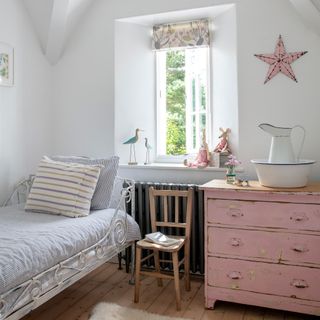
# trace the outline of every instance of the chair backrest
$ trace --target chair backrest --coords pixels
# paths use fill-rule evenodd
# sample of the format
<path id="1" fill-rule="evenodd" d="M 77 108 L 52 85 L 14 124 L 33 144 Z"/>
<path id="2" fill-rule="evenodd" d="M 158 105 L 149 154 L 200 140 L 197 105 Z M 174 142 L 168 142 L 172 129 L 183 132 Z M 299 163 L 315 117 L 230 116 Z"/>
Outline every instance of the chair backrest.
<path id="1" fill-rule="evenodd" d="M 191 226 L 192 210 L 193 196 L 193 192 L 192 187 L 185 191 L 177 190 L 157 190 L 152 187 L 149 188 L 150 210 L 152 232 L 157 232 L 159 227 L 172 228 L 178 228 L 184 230 L 184 235 L 186 238 L 190 238 Z M 181 215 L 180 205 L 184 204 L 183 203 L 183 199 L 187 200 L 186 201 L 185 212 Z M 161 213 L 158 219 L 157 214 L 156 206 L 160 204 Z M 157 197 L 159 197 L 159 201 L 157 201 Z"/>

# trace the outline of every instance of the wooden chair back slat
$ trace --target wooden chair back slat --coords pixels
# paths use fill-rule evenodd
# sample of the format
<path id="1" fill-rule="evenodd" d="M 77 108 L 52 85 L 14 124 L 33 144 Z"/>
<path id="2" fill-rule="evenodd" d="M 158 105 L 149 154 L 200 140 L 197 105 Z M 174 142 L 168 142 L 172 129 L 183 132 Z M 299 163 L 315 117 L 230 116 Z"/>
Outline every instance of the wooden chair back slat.
<path id="1" fill-rule="evenodd" d="M 166 196 L 163 197 L 164 213 L 164 222 L 168 222 L 168 197 Z"/>
<path id="2" fill-rule="evenodd" d="M 193 191 L 191 187 L 188 191 L 174 190 L 156 190 L 152 187 L 149 188 L 150 206 L 150 211 L 152 232 L 158 231 L 158 227 L 172 228 L 176 228 L 183 229 L 185 234 L 184 235 L 185 237 L 190 238 L 191 227 L 192 209 L 192 203 Z M 163 198 L 163 218 L 157 219 L 156 204 L 156 197 Z M 179 208 L 180 210 L 179 202 L 181 198 L 186 198 L 187 203 L 186 208 L 186 215 L 181 218 L 185 221 L 180 221 L 179 217 L 180 215 Z M 171 203 L 168 199 L 170 197 L 174 197 L 174 221 L 169 221 L 169 210 L 172 210 L 168 206 L 168 202 Z"/>
<path id="3" fill-rule="evenodd" d="M 154 190 L 153 188 L 149 188 L 149 192 L 150 208 L 151 226 L 152 232 L 156 232 L 157 231 L 156 220 L 156 212 L 155 203 Z"/>
<path id="4" fill-rule="evenodd" d="M 177 196 L 175 196 L 175 223 L 179 223 L 179 197 Z"/>

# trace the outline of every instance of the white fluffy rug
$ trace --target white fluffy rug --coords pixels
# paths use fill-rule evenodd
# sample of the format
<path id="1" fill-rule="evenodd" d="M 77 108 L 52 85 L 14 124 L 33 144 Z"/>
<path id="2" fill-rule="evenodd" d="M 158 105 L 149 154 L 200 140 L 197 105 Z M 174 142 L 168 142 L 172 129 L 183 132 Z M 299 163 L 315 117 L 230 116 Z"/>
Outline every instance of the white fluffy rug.
<path id="1" fill-rule="evenodd" d="M 118 305 L 113 303 L 108 303 L 102 302 L 95 306 L 91 313 L 89 320 L 182 320 L 182 318 L 171 317 L 154 314 L 141 310 L 124 307 Z"/>

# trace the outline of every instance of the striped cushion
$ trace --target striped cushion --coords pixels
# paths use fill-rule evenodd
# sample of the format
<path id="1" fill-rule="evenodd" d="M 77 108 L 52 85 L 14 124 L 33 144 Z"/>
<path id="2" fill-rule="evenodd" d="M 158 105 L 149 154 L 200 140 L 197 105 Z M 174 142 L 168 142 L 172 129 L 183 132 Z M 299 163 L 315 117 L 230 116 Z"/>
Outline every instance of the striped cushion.
<path id="1" fill-rule="evenodd" d="M 101 165 L 102 167 L 97 186 L 92 199 L 91 205 L 91 209 L 95 210 L 108 208 L 112 193 L 114 183 L 118 168 L 119 157 L 113 156 L 107 159 L 96 159 L 84 157 L 70 156 L 53 156 L 49 158 L 55 161 L 78 163 L 88 165 Z"/>
<path id="2" fill-rule="evenodd" d="M 79 164 L 58 162 L 43 158 L 40 162 L 39 167 L 26 203 L 25 210 L 46 213 L 59 214 L 70 217 L 88 216 L 90 209 L 91 201 L 100 173 L 100 166 L 92 166 Z"/>

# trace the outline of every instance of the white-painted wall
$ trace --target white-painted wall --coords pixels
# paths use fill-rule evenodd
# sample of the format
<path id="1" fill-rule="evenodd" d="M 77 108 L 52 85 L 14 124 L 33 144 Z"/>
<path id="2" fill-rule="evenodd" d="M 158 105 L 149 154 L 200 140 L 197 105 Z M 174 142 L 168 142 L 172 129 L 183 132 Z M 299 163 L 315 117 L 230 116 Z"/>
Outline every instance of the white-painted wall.
<path id="1" fill-rule="evenodd" d="M 145 150 L 143 137 L 148 137 L 150 145 L 155 146 L 155 127 L 156 112 L 155 103 L 156 99 L 155 80 L 155 62 L 154 52 L 150 50 L 151 44 L 151 31 L 150 27 L 137 24 L 120 21 L 116 21 L 115 26 L 115 108 L 115 153 L 120 156 L 121 161 L 124 163 L 129 161 L 129 145 L 123 145 L 123 142 L 128 138 L 134 135 L 136 127 L 144 130 L 140 136 L 141 142 L 136 144 L 136 149 L 137 161 L 142 164 L 145 160 Z M 153 149 L 151 153 L 153 160 Z"/>
<path id="2" fill-rule="evenodd" d="M 304 149 L 302 153 L 303 158 L 317 160 L 318 162 L 313 169 L 313 178 L 320 179 L 320 146 L 319 142 L 320 96 L 318 75 L 320 71 L 320 64 L 318 60 L 320 53 L 320 37 L 305 26 L 299 16 L 291 5 L 289 1 L 258 1 L 252 1 L 251 11 L 244 5 L 238 6 L 237 16 L 238 36 L 239 116 L 240 134 L 239 139 L 240 143 L 239 154 L 248 172 L 253 176 L 254 170 L 249 161 L 254 158 L 267 158 L 271 138 L 256 126 L 260 123 L 265 122 L 281 126 L 292 126 L 298 123 L 307 129 L 307 135 Z M 287 51 L 291 52 L 308 50 L 307 54 L 291 65 L 299 82 L 297 84 L 282 74 L 278 75 L 264 86 L 263 82 L 269 66 L 256 58 L 252 54 L 273 52 L 279 34 L 282 35 Z"/>
<path id="3" fill-rule="evenodd" d="M 238 93 L 239 141 L 239 155 L 245 169 L 252 178 L 255 174 L 249 160 L 253 158 L 263 158 L 267 156 L 270 138 L 256 127 L 261 122 L 268 122 L 278 125 L 288 125 L 301 124 L 305 126 L 308 134 L 303 154 L 305 158 L 320 160 L 320 156 L 318 120 L 320 115 L 320 95 L 318 75 L 320 71 L 318 60 L 320 53 L 320 38 L 305 26 L 288 0 L 237 0 L 236 5 L 238 87 L 233 89 L 226 97 L 225 105 Z M 122 0 L 97 0 L 67 47 L 64 56 L 55 69 L 54 74 L 55 119 L 56 129 L 55 151 L 59 153 L 84 154 L 95 156 L 103 156 L 113 154 L 115 149 L 114 142 L 119 143 L 114 133 L 114 49 L 114 24 L 116 19 L 187 9 L 198 7 L 203 7 L 232 2 L 220 0 L 171 0 L 161 1 L 137 0 L 133 2 Z M 310 52 L 294 63 L 293 68 L 299 81 L 298 85 L 281 74 L 267 84 L 263 85 L 268 66 L 253 56 L 254 53 L 273 53 L 277 37 L 281 33 L 288 51 L 308 50 Z M 146 179 L 154 179 L 154 172 L 133 169 L 132 173 L 138 179 L 142 176 Z M 162 180 L 176 178 L 174 173 L 161 171 Z M 313 178 L 320 179 L 320 163 L 313 169 Z M 193 181 L 199 180 L 192 174 L 184 173 Z M 134 122 L 130 128 L 137 126 Z"/>
<path id="4" fill-rule="evenodd" d="M 216 6 L 193 10 L 182 10 L 170 13 L 170 19 L 166 13 L 117 20 L 115 26 L 115 151 L 120 157 L 122 163 L 126 163 L 129 159 L 129 146 L 121 143 L 134 134 L 135 128 L 143 128 L 140 142 L 136 144 L 137 161 L 142 164 L 145 160 L 144 136 L 148 138 L 148 142 L 153 146 L 151 150 L 151 161 L 156 158 L 156 133 L 157 129 L 156 116 L 156 99 L 155 84 L 156 74 L 155 53 L 151 50 L 152 26 L 156 23 L 167 23 L 169 19 L 175 21 L 181 21 L 194 20 L 200 17 L 206 17 L 211 21 L 212 35 L 213 41 L 211 47 L 210 65 L 211 91 L 211 106 L 213 110 L 213 128 L 219 128 L 219 126 L 232 128 L 231 140 L 233 149 L 237 154 L 238 146 L 238 114 L 236 41 L 235 6 L 227 5 L 223 6 Z M 219 130 L 214 130 L 214 144 L 218 140 Z"/>
<path id="5" fill-rule="evenodd" d="M 231 132 L 229 136 L 230 140 L 231 149 L 233 153 L 238 154 L 239 150 L 239 130 L 238 107 L 238 89 L 237 66 L 237 38 L 236 15 L 236 8 L 233 6 L 223 14 L 219 15 L 213 20 L 215 29 L 214 33 L 211 53 L 212 57 L 212 95 L 211 95 L 213 111 L 213 145 L 213 149 L 217 143 L 220 133 L 219 128 L 230 128 Z"/>
<path id="6" fill-rule="evenodd" d="M 0 87 L 0 202 L 6 197 L 13 184 L 26 175 L 34 171 L 39 160 L 43 154 L 51 152 L 52 141 L 51 137 L 52 131 L 51 114 L 52 110 L 51 81 L 51 69 L 41 52 L 40 45 L 34 33 L 27 13 L 19 0 L 0 0 L 0 42 L 6 42 L 14 47 L 14 87 Z"/>

